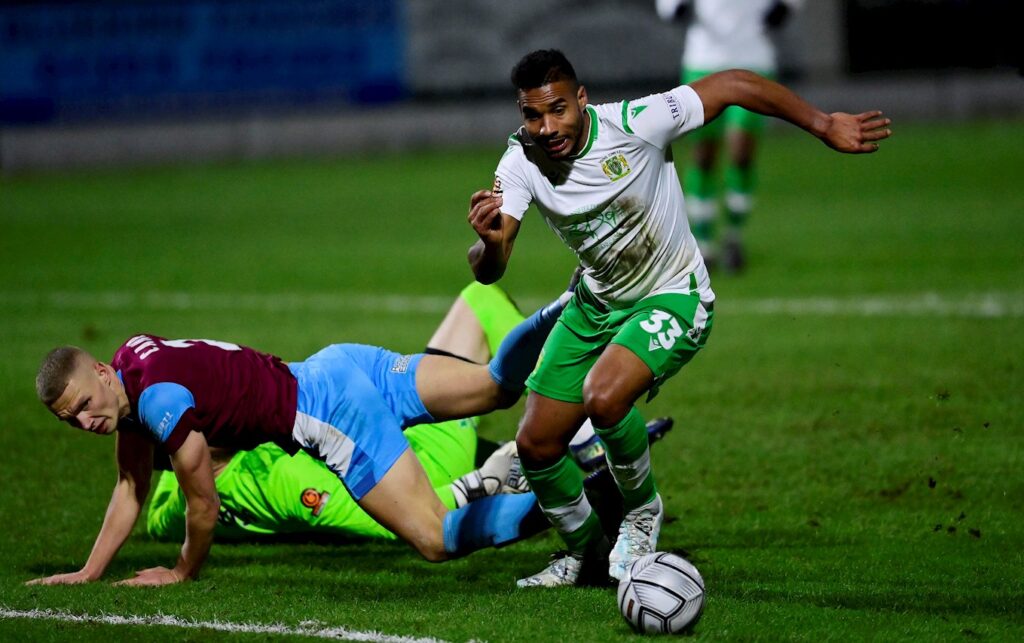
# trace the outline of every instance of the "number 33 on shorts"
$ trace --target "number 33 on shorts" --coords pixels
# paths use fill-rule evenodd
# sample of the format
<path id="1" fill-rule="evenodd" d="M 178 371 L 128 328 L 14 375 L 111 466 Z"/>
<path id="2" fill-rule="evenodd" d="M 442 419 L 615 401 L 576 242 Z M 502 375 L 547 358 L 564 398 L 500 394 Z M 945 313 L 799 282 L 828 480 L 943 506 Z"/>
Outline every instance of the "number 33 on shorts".
<path id="1" fill-rule="evenodd" d="M 647 320 L 640 322 L 640 328 L 651 335 L 648 350 L 653 351 L 660 349 L 670 349 L 676 344 L 676 339 L 684 333 L 682 327 L 673 315 L 658 309 L 654 309 Z"/>

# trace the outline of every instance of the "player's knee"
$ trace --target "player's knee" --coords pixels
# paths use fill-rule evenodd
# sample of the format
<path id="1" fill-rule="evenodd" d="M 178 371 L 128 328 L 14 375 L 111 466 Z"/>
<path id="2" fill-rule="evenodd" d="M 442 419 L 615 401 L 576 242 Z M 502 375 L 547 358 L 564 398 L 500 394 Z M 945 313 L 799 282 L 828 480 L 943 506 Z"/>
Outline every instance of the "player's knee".
<path id="1" fill-rule="evenodd" d="M 517 453 L 522 461 L 533 468 L 539 468 L 558 459 L 562 455 L 563 449 L 558 441 L 549 439 L 532 432 L 525 426 L 521 426 L 516 436 Z"/>
<path id="2" fill-rule="evenodd" d="M 448 559 L 448 555 L 444 547 L 443 530 L 438 530 L 437 533 L 421 534 L 416 538 L 409 542 L 425 560 L 429 562 L 442 562 Z"/>
<path id="3" fill-rule="evenodd" d="M 589 380 L 584 388 L 584 410 L 595 426 L 604 427 L 609 427 L 618 423 L 629 413 L 632 403 L 616 393 L 611 387 L 591 386 Z"/>
<path id="4" fill-rule="evenodd" d="M 436 563 L 445 562 L 448 558 L 448 554 L 444 547 L 443 542 L 433 543 L 421 547 L 417 547 L 418 551 L 425 560 L 429 562 Z"/>

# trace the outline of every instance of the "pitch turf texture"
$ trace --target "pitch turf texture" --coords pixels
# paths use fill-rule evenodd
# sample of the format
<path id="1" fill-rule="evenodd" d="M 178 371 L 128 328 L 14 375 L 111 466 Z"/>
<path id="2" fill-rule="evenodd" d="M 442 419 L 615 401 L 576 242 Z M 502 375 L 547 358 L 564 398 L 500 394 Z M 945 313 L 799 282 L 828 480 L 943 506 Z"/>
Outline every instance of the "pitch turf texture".
<path id="1" fill-rule="evenodd" d="M 791 131 L 772 133 L 763 152 L 760 205 L 748 229 L 750 271 L 741 277 L 715 276 L 717 324 L 706 350 L 642 410 L 646 416 L 673 415 L 678 426 L 652 454 L 668 514 L 659 549 L 685 553 L 706 578 L 708 602 L 695 634 L 709 640 L 1024 640 L 1024 376 L 1024 186 L 1021 182 L 1023 123 L 985 123 L 966 126 L 903 126 L 875 157 L 842 157 Z M 0 408 L 4 409 L 0 439 L 0 606 L 8 610 L 47 609 L 86 615 L 173 615 L 198 621 L 321 626 L 450 640 L 569 641 L 631 639 L 611 589 L 515 590 L 514 579 L 539 570 L 559 543 L 552 534 L 443 565 L 430 565 L 399 543 L 215 545 L 200 582 L 156 590 L 115 589 L 107 581 L 80 587 L 25 587 L 29 578 L 79 568 L 90 550 L 114 481 L 112 441 L 60 427 L 35 400 L 31 382 L 42 354 L 57 343 L 74 342 L 106 357 L 132 332 L 232 340 L 298 360 L 332 341 L 358 341 L 416 352 L 442 317 L 442 304 L 470 279 L 464 252 L 475 237 L 464 220 L 469 193 L 488 184 L 501 149 L 487 150 L 9 178 L 0 181 L 0 344 Z M 504 283 L 517 299 L 534 305 L 562 289 L 574 261 L 538 218 L 529 218 Z M 210 630 L 71 623 L 0 618 L 0 639 L 222 638 Z M 121 579 L 138 569 L 175 561 L 178 545 L 152 542 L 138 529 L 106 574 Z M 489 417 L 483 432 L 493 438 L 512 438 L 517 412 Z"/>

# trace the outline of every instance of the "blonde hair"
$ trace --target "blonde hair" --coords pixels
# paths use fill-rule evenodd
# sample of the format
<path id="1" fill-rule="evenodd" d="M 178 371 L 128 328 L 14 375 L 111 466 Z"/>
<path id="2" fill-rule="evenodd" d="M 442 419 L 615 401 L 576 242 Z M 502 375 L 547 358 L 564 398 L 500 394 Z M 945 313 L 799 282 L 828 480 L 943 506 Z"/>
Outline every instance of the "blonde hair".
<path id="1" fill-rule="evenodd" d="M 44 359 L 37 374 L 35 383 L 37 395 L 43 404 L 50 406 L 62 395 L 67 386 L 69 380 L 83 360 L 95 361 L 89 353 L 75 346 L 63 346 L 51 350 Z"/>

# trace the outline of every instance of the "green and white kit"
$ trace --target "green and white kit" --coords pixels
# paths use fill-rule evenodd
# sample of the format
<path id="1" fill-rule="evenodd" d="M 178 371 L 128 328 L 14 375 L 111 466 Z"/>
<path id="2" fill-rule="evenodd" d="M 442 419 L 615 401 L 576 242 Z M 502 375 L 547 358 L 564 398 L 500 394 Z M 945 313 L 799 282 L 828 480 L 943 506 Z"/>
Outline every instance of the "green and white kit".
<path id="1" fill-rule="evenodd" d="M 551 228 L 578 257 L 584 268 L 583 283 L 599 302 L 613 308 L 630 307 L 646 296 L 666 293 L 691 294 L 693 278 L 702 300 L 709 304 L 714 298 L 704 263 L 686 221 L 684 198 L 672 156 L 671 142 L 703 124 L 703 107 L 697 94 L 686 85 L 632 101 L 585 107 L 591 118 L 585 149 L 570 159 L 553 161 L 521 130 L 510 137 L 508 149 L 497 167 L 495 186 L 503 192 L 503 213 L 520 220 L 532 202 Z"/>

